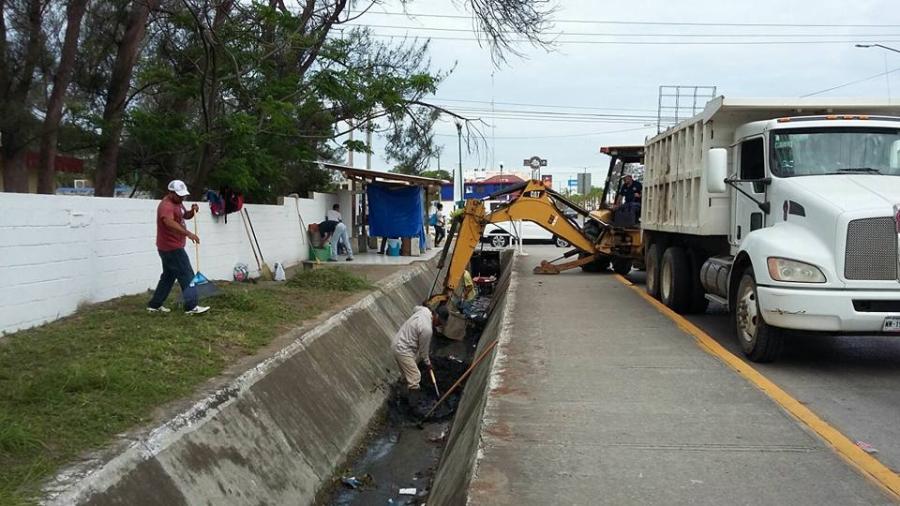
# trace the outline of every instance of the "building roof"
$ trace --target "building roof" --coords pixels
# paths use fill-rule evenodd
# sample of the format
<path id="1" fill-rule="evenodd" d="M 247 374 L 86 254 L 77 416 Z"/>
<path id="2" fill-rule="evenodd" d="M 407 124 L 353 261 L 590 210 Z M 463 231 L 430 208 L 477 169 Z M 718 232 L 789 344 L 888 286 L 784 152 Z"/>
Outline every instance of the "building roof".
<path id="1" fill-rule="evenodd" d="M 501 175 L 496 175 L 479 182 L 485 184 L 517 184 L 525 182 L 523 179 L 513 174 L 505 174 Z"/>
<path id="2" fill-rule="evenodd" d="M 374 181 L 384 182 L 399 183 L 409 185 L 426 187 L 437 186 L 448 182 L 440 179 L 373 170 L 365 169 L 324 162 L 317 162 L 321 167 L 332 170 L 341 172 L 345 178 L 376 182 Z"/>

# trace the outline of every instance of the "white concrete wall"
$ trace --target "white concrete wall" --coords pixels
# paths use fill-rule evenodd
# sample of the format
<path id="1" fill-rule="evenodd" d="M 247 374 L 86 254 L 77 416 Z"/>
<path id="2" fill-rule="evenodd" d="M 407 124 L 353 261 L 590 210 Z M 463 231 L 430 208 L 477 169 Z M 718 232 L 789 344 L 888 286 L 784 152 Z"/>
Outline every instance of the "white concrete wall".
<path id="1" fill-rule="evenodd" d="M 0 335 L 54 320 L 72 313 L 82 304 L 101 302 L 123 295 L 139 293 L 155 287 L 161 272 L 160 262 L 155 245 L 155 215 L 158 201 L 148 200 L 1 193 L 0 198 Z M 306 225 L 322 221 L 325 213 L 340 197 L 330 194 L 315 194 L 313 199 L 285 198 L 283 205 L 247 205 L 264 259 L 271 267 L 278 261 L 289 267 L 308 258 L 307 238 L 300 217 Z M 214 219 L 210 214 L 208 204 L 200 202 L 201 211 L 197 224 L 200 238 L 199 259 L 201 272 L 211 279 L 231 280 L 234 265 L 239 262 L 247 264 L 253 274 L 259 272 L 240 213 L 229 215 L 227 224 L 223 218 Z M 187 250 L 196 271 L 197 265 L 193 244 L 188 242 Z M 186 224 L 193 230 L 193 221 Z"/>

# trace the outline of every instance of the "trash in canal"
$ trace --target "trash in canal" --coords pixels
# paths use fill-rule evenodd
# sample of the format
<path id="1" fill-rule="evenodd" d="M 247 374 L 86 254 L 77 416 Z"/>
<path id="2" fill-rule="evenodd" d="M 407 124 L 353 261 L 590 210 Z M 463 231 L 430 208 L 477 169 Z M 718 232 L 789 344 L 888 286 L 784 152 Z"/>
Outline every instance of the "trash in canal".
<path id="1" fill-rule="evenodd" d="M 346 476 L 341 479 L 342 484 L 349 488 L 354 489 L 358 489 L 362 487 L 365 487 L 374 485 L 374 480 L 371 475 L 366 474 L 361 477 L 361 479 L 354 476 Z"/>
<path id="2" fill-rule="evenodd" d="M 399 494 L 402 495 L 416 495 L 417 489 L 415 488 L 402 488 L 400 489 L 399 490 Z"/>

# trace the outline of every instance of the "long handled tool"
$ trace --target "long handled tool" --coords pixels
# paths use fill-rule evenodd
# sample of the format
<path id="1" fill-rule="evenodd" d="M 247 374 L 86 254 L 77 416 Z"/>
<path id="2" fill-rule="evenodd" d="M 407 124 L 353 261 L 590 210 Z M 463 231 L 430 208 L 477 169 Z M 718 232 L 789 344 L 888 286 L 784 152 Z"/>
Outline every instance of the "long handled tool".
<path id="1" fill-rule="evenodd" d="M 254 253 L 255 257 L 257 251 L 259 255 L 257 259 L 261 277 L 266 280 L 271 280 L 275 278 L 270 267 L 266 264 L 250 217 L 248 209 L 244 208 L 242 210 L 246 216 L 246 221 L 245 225 L 249 223 L 249 230 L 252 236 L 256 246 L 256 252 Z"/>
<path id="2" fill-rule="evenodd" d="M 435 390 L 436 396 L 436 397 L 440 398 L 440 394 L 435 375 L 433 369 L 429 368 L 429 373 Z"/>
<path id="3" fill-rule="evenodd" d="M 220 295 L 224 293 L 204 275 L 200 271 L 199 248 L 199 243 L 194 243 L 195 251 L 195 262 L 197 267 L 197 271 L 192 281 L 197 293 L 199 299 L 203 299 Z M 196 212 L 193 218 L 194 226 L 194 234 L 199 236 L 198 229 L 198 220 L 197 214 Z"/>
<path id="4" fill-rule="evenodd" d="M 469 367 L 451 387 L 444 394 L 416 425 L 420 428 L 423 428 L 423 424 L 446 399 L 451 393 L 455 391 L 460 384 L 470 375 L 475 368 L 488 354 L 495 346 L 497 343 L 496 339 L 491 342 L 473 362 Z"/>

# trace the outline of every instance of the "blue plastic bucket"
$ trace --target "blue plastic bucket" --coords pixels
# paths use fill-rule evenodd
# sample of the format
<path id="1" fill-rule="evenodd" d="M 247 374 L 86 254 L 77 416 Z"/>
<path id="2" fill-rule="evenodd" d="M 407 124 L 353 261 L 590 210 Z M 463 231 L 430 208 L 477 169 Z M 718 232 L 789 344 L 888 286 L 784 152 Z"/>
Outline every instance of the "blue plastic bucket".
<path id="1" fill-rule="evenodd" d="M 398 239 L 388 239 L 387 246 L 387 256 L 400 256 L 401 246 L 401 241 Z"/>

